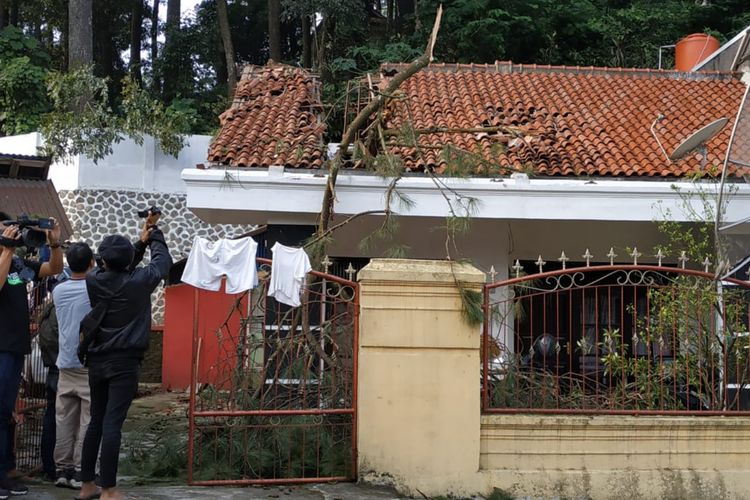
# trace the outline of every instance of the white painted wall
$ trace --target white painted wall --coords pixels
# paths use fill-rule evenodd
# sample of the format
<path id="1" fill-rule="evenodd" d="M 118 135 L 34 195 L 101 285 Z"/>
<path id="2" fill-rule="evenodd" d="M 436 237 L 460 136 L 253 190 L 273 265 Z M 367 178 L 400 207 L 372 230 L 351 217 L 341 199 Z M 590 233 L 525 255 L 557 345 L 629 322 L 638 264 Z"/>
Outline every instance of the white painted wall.
<path id="1" fill-rule="evenodd" d="M 83 155 L 71 158 L 66 162 L 56 162 L 51 165 L 49 177 L 53 182 L 58 190 L 95 189 L 127 190 L 132 191 L 171 194 L 183 194 L 187 191 L 180 175 L 183 169 L 193 168 L 200 163 L 205 163 L 211 136 L 195 135 L 187 137 L 187 144 L 176 159 L 160 150 L 153 137 L 146 136 L 142 145 L 138 145 L 131 139 L 126 139 L 112 147 L 114 152 L 95 164 L 91 159 Z M 44 143 L 40 133 L 27 134 L 0 138 L 0 152 L 30 155 L 38 154 L 38 147 Z"/>

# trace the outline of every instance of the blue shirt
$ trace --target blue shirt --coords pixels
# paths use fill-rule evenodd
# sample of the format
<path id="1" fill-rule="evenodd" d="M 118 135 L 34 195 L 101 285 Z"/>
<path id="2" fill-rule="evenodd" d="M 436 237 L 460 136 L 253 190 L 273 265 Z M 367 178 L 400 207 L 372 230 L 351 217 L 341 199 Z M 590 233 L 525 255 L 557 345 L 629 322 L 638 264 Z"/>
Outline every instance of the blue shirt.
<path id="1" fill-rule="evenodd" d="M 52 293 L 58 321 L 59 335 L 59 351 L 56 365 L 59 369 L 82 368 L 77 353 L 80 340 L 80 323 L 83 318 L 91 309 L 85 280 L 70 279 L 55 286 Z"/>

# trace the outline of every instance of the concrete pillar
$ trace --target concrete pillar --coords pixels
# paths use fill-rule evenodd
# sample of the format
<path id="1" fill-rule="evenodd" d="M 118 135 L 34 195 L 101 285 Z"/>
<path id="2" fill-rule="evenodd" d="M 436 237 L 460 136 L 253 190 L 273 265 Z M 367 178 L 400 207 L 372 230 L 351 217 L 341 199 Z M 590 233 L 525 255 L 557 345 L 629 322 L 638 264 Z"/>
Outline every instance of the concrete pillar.
<path id="1" fill-rule="evenodd" d="M 479 351 L 481 326 L 469 326 L 462 317 L 462 303 L 455 280 L 478 292 L 485 280 L 484 274 L 472 266 L 442 261 L 423 261 L 392 259 L 374 259 L 359 274 L 361 293 L 358 387 L 358 429 L 359 473 L 363 480 L 388 480 L 404 493 L 415 495 L 469 495 L 482 489 L 478 472 L 480 451 L 480 360 Z"/>

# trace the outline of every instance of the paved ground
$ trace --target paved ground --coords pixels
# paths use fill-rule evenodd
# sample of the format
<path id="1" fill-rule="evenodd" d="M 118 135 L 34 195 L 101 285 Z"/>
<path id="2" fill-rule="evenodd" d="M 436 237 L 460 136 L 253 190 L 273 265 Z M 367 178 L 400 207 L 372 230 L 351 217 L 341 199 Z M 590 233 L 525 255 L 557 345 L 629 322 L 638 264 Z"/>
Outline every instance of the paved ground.
<path id="1" fill-rule="evenodd" d="M 269 500 L 274 499 L 287 500 L 392 500 L 405 498 L 388 489 L 347 483 L 301 486 L 279 487 L 249 487 L 245 488 L 213 487 L 157 486 L 123 488 L 123 492 L 127 493 L 129 498 L 140 500 L 203 500 L 211 499 L 232 500 Z M 29 482 L 30 492 L 26 497 L 15 497 L 38 500 L 71 500 L 77 494 L 74 490 L 58 488 L 51 485 Z"/>

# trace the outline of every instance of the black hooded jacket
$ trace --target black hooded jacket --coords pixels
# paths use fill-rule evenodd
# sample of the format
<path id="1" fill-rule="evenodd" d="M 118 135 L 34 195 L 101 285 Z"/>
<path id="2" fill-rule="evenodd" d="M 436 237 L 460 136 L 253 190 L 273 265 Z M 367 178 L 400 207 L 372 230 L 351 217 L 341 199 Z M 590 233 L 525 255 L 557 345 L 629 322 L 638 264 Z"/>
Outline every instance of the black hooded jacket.
<path id="1" fill-rule="evenodd" d="M 172 261 L 162 232 L 157 228 L 152 231 L 149 246 L 151 257 L 150 263 L 146 266 L 117 272 L 98 268 L 86 277 L 87 289 L 92 309 L 99 301 L 104 300 L 114 293 L 102 323 L 94 341 L 88 351 L 90 361 L 106 358 L 110 356 L 142 358 L 148 346 L 151 326 L 151 295 L 163 278 L 168 274 Z"/>

